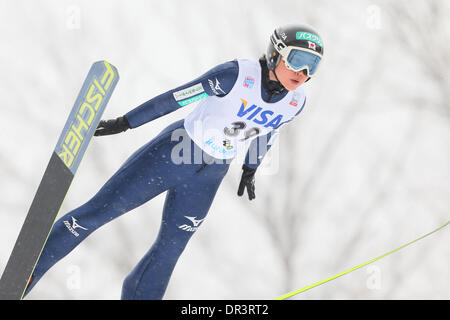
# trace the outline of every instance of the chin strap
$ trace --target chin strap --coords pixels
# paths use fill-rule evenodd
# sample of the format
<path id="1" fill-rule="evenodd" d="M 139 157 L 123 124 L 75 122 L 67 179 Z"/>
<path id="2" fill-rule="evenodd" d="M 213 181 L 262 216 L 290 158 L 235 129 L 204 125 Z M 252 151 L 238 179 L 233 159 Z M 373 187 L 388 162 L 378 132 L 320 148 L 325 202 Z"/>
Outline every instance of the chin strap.
<path id="1" fill-rule="evenodd" d="M 286 89 L 283 87 L 274 71 L 274 73 L 276 80 L 276 81 L 270 79 L 270 70 L 268 69 L 266 61 L 264 57 L 263 57 L 259 60 L 262 70 L 262 81 L 263 85 L 267 92 L 271 95 L 281 94 Z"/>
<path id="2" fill-rule="evenodd" d="M 278 93 L 280 93 L 285 89 L 281 82 L 278 78 L 276 74 L 275 69 L 273 70 L 272 71 L 280 87 L 282 87 L 282 90 Z M 270 80 L 270 79 L 269 77 L 269 81 L 272 81 L 274 80 Z M 270 74 L 270 71 L 269 72 Z"/>

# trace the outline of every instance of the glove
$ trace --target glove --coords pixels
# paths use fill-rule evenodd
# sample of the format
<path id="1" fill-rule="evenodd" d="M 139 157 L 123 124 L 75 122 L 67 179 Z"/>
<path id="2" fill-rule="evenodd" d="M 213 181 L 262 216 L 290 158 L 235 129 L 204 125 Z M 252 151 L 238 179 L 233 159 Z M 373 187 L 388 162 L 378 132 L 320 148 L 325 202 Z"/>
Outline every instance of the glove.
<path id="1" fill-rule="evenodd" d="M 251 200 L 255 198 L 255 177 L 256 167 L 255 169 L 248 167 L 244 164 L 242 168 L 243 170 L 242 176 L 241 179 L 238 190 L 238 196 L 242 196 L 244 192 L 244 189 L 247 188 L 247 192 L 248 194 L 249 200 Z"/>
<path id="2" fill-rule="evenodd" d="M 127 130 L 131 128 L 129 123 L 125 116 L 123 116 L 118 118 L 110 120 L 101 120 L 94 134 L 96 136 L 101 136 L 115 134 L 126 131 Z"/>

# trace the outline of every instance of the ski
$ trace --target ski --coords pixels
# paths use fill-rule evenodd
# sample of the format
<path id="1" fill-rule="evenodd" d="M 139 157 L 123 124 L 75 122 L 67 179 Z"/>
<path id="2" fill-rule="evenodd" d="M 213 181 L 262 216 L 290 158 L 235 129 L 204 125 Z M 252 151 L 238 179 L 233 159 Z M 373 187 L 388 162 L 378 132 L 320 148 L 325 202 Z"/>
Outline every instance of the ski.
<path id="1" fill-rule="evenodd" d="M 93 64 L 84 82 L 50 159 L 15 244 L 0 281 L 0 300 L 18 300 L 22 299 L 28 283 L 49 235 L 79 165 L 98 124 L 105 108 L 119 79 L 117 69 L 106 61 L 98 61 Z"/>

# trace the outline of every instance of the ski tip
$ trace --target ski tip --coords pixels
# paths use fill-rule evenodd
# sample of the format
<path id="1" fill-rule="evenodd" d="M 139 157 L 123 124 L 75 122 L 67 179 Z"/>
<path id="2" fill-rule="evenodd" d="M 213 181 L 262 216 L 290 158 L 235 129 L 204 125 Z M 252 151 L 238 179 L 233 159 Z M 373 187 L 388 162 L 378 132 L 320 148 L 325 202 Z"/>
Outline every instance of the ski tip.
<path id="1" fill-rule="evenodd" d="M 118 69 L 112 64 L 105 60 L 100 60 L 95 62 L 94 62 L 92 67 L 94 68 L 95 67 L 100 65 L 104 67 L 106 69 L 113 70 L 114 74 L 118 77 L 119 77 Z"/>

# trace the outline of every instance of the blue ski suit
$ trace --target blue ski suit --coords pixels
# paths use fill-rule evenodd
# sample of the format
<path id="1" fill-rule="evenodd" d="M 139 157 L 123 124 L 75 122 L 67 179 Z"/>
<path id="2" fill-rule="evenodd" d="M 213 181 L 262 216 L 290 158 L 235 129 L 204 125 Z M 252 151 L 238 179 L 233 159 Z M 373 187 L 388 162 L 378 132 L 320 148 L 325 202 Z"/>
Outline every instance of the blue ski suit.
<path id="1" fill-rule="evenodd" d="M 159 233 L 152 246 L 123 282 L 121 299 L 162 299 L 175 266 L 189 240 L 205 218 L 221 183 L 229 168 L 229 161 L 219 161 L 204 153 L 192 140 L 190 156 L 192 160 L 188 163 L 176 164 L 171 161 L 171 151 L 178 141 L 171 141 L 173 130 L 183 130 L 184 118 L 169 125 L 153 139 L 132 154 L 118 170 L 89 201 L 58 219 L 54 225 L 38 262 L 34 270 L 32 278 L 26 291 L 26 295 L 47 271 L 57 262 L 69 253 L 89 235 L 104 224 L 142 205 L 156 196 L 167 191 Z M 129 112 L 125 116 L 132 129 L 180 108 L 180 103 L 175 100 L 174 93 L 201 83 L 208 96 L 224 96 L 233 88 L 239 72 L 239 64 L 234 60 L 219 65 L 193 81 L 153 98 Z M 286 95 L 287 89 L 275 93 L 262 89 L 261 95 L 265 101 L 276 102 Z M 247 154 L 246 165 L 256 169 L 268 148 L 258 158 L 257 163 L 249 163 Z M 203 153 L 201 164 L 193 160 L 194 154 Z M 262 138 L 269 139 L 270 133 Z"/>

